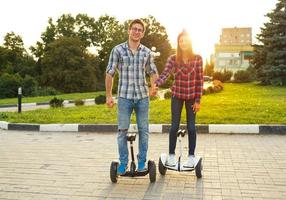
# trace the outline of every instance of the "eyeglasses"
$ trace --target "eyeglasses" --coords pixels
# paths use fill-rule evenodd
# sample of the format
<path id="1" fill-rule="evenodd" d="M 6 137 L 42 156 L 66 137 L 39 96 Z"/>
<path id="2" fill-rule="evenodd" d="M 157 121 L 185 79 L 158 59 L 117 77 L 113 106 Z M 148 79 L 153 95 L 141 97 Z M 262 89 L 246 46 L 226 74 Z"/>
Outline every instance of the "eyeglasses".
<path id="1" fill-rule="evenodd" d="M 135 32 L 143 33 L 143 29 L 138 28 L 136 27 L 132 27 L 131 30 Z"/>

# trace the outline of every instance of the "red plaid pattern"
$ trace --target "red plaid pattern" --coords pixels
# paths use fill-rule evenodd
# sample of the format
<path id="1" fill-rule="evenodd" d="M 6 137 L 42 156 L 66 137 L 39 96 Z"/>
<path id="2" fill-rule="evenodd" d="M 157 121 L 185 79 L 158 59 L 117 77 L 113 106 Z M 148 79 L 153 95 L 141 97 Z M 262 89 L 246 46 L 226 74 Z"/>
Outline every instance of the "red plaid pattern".
<path id="1" fill-rule="evenodd" d="M 180 99 L 188 100 L 191 99 L 195 99 L 196 102 L 200 102 L 203 90 L 203 64 L 201 56 L 195 55 L 193 59 L 188 62 L 188 64 L 182 64 L 176 63 L 175 55 L 173 55 L 168 58 L 165 68 L 158 79 L 155 82 L 157 86 L 161 85 L 166 81 L 170 74 L 173 74 L 174 80 L 172 87 L 171 86 L 172 95 Z"/>

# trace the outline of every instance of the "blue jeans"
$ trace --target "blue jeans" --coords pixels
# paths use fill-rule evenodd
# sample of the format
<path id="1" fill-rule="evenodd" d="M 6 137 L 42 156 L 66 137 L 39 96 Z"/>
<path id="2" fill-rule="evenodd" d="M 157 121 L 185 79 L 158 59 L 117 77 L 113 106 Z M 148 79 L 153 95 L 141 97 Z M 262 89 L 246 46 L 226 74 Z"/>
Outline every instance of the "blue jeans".
<path id="1" fill-rule="evenodd" d="M 188 133 L 189 151 L 189 155 L 194 155 L 195 150 L 196 146 L 196 138 L 195 119 L 196 115 L 193 111 L 192 106 L 194 104 L 194 100 L 185 100 L 179 99 L 175 97 L 172 97 L 171 101 L 172 121 L 171 128 L 169 134 L 169 154 L 175 154 L 175 150 L 176 146 L 177 138 L 176 134 L 178 130 L 180 125 L 181 113 L 184 103 L 185 103 L 186 112 L 187 124 Z"/>
<path id="2" fill-rule="evenodd" d="M 121 164 L 128 164 L 128 154 L 127 137 L 127 133 L 130 123 L 130 118 L 133 111 L 134 110 L 136 114 L 136 118 L 137 126 L 139 134 L 139 152 L 137 155 L 138 162 L 146 162 L 147 150 L 148 150 L 149 128 L 149 122 L 148 118 L 149 112 L 149 97 L 144 98 L 139 100 L 127 99 L 119 97 L 118 102 L 118 135 L 117 140 L 118 144 L 119 158 Z"/>

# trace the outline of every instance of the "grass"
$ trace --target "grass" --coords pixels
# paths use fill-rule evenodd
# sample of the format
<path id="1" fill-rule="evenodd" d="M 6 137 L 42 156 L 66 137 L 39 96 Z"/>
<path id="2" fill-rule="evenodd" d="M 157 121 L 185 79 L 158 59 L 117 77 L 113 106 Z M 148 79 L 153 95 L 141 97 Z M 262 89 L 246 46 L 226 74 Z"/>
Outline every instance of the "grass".
<path id="1" fill-rule="evenodd" d="M 48 102 L 53 98 L 56 96 L 56 97 L 61 98 L 65 100 L 70 100 L 83 99 L 87 99 L 94 98 L 99 95 L 101 94 L 105 95 L 105 92 L 101 92 L 80 93 L 61 94 L 59 95 L 46 96 L 32 97 L 22 98 L 22 103 L 32 103 L 36 102 L 37 103 Z M 18 98 L 9 98 L 7 99 L 0 99 L 0 105 L 4 105 L 17 104 L 18 102 Z"/>
<path id="2" fill-rule="evenodd" d="M 199 124 L 286 124 L 286 88 L 267 86 L 261 86 L 254 83 L 237 84 L 233 83 L 226 83 L 223 91 L 219 93 L 211 94 L 203 96 L 201 104 L 201 111 L 198 113 L 196 122 Z M 93 124 L 98 124 L 102 123 L 107 124 L 117 124 L 117 108 L 110 109 L 105 106 L 107 105 L 96 105 L 94 106 L 89 106 L 40 110 L 28 111 L 20 114 L 16 113 L 4 113 L 0 114 L 0 121 L 5 121 L 21 123 L 38 123 L 42 124 L 53 123 L 70 123 Z M 169 124 L 171 120 L 170 107 L 170 99 L 168 100 L 159 100 L 151 101 L 150 108 L 150 123 L 161 124 Z M 182 112 L 182 123 L 185 123 L 185 111 Z M 133 114 L 132 119 L 132 123 L 135 123 L 135 118 Z"/>

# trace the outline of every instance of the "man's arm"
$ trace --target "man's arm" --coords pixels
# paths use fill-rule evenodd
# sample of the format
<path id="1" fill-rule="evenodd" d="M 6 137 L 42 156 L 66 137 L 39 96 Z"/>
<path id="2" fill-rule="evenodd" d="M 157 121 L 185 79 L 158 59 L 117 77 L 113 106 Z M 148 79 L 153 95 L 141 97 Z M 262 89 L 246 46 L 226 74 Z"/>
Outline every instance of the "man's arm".
<path id="1" fill-rule="evenodd" d="M 203 91 L 203 82 L 204 84 L 203 77 L 203 64 L 202 59 L 199 55 L 197 62 L 196 60 L 196 67 L 195 65 L 197 72 L 196 70 L 195 85 L 195 102 L 193 106 L 193 110 L 195 114 L 196 113 L 200 110 L 200 101 Z"/>
<path id="2" fill-rule="evenodd" d="M 113 78 L 110 74 L 106 73 L 105 81 L 106 93 L 106 103 L 109 108 L 112 108 L 114 104 L 114 101 L 112 97 L 112 90 L 113 82 Z"/>
<path id="3" fill-rule="evenodd" d="M 118 65 L 119 57 L 117 52 L 115 48 L 111 51 L 111 53 L 109 59 L 108 65 L 106 71 L 105 85 L 106 91 L 106 103 L 109 108 L 112 108 L 114 104 L 114 102 L 112 96 L 112 95 L 113 77 L 115 73 L 117 65 Z"/>
<path id="4" fill-rule="evenodd" d="M 157 73 L 153 73 L 155 74 L 151 74 L 150 79 L 151 89 L 150 94 L 151 96 L 155 96 L 157 94 L 158 88 L 158 87 L 155 83 L 155 82 L 158 78 L 159 77 Z"/>

